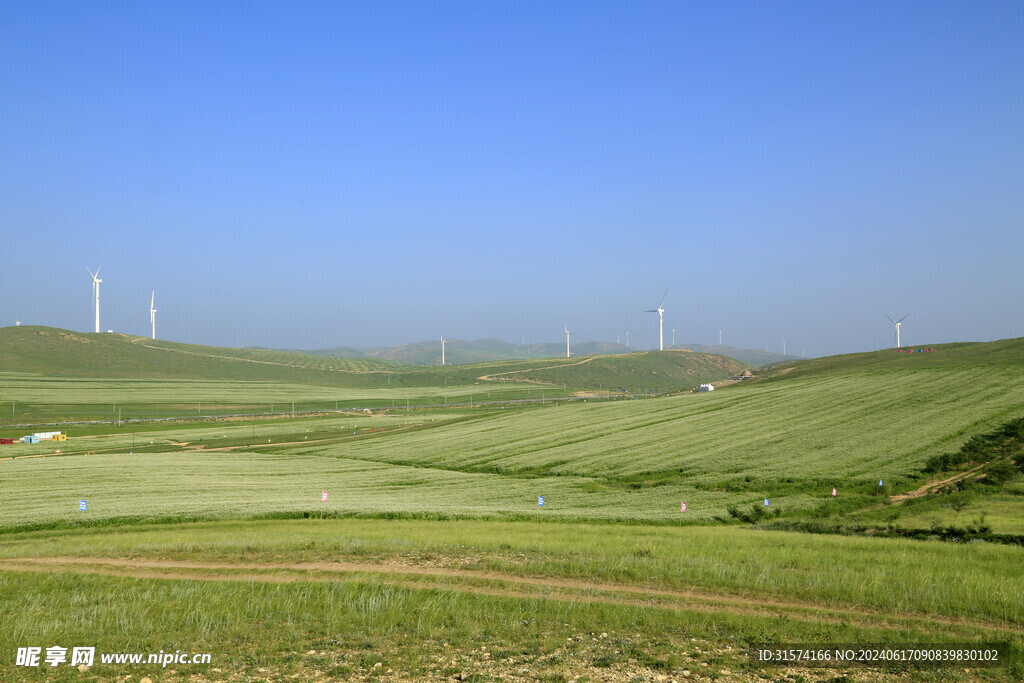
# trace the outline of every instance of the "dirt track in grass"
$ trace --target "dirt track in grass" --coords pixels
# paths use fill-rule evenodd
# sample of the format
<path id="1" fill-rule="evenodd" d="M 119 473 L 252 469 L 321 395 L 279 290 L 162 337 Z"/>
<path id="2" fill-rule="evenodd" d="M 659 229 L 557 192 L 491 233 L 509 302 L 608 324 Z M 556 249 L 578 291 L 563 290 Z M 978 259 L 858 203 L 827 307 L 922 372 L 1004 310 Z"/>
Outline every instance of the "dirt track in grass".
<path id="1" fill-rule="evenodd" d="M 0 571 L 69 572 L 156 579 L 280 583 L 341 580 L 347 576 L 371 576 L 376 580 L 412 588 L 459 591 L 502 597 L 609 603 L 704 612 L 792 618 L 806 621 L 844 623 L 854 619 L 865 624 L 890 625 L 894 622 L 931 628 L 937 623 L 1001 632 L 1021 633 L 1021 628 L 1013 624 L 919 613 L 891 613 L 849 606 L 695 590 L 685 590 L 547 576 L 524 576 L 501 572 L 389 562 L 318 561 L 286 563 L 222 562 L 140 558 L 74 557 L 58 556 L 0 559 Z"/>

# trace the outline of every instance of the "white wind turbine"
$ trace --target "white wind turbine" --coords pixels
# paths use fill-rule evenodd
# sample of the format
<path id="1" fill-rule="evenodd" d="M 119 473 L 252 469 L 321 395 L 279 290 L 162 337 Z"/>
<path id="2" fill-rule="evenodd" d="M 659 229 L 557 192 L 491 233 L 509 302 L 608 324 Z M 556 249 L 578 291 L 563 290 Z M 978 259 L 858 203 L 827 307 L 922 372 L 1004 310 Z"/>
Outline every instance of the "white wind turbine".
<path id="1" fill-rule="evenodd" d="M 908 314 L 901 318 L 897 321 L 886 315 L 887 318 L 893 323 L 895 327 L 896 343 L 896 347 L 899 348 L 901 347 L 900 338 L 900 330 L 901 324 L 904 319 L 910 315 Z"/>
<path id="2" fill-rule="evenodd" d="M 99 334 L 100 330 L 99 286 L 102 281 L 98 276 L 100 269 L 98 267 L 95 274 L 87 268 L 92 278 L 95 307 L 95 332 Z"/>
<path id="3" fill-rule="evenodd" d="M 656 312 L 659 316 L 659 350 L 664 350 L 663 339 L 663 314 L 665 309 L 662 308 L 664 301 L 667 296 L 667 289 L 657 309 L 648 310 L 643 312 Z"/>
<path id="4" fill-rule="evenodd" d="M 155 302 L 155 289 L 152 293 L 151 298 L 150 316 L 152 331 L 152 339 L 156 340 L 155 333 L 155 317 L 156 309 L 154 308 Z"/>
<path id="5" fill-rule="evenodd" d="M 448 340 L 445 339 L 442 334 L 440 339 L 442 348 L 442 354 L 441 365 L 445 365 L 445 344 Z"/>
<path id="6" fill-rule="evenodd" d="M 570 335 L 572 334 L 567 328 L 565 324 L 564 329 L 566 337 L 566 357 L 569 358 L 570 356 Z"/>

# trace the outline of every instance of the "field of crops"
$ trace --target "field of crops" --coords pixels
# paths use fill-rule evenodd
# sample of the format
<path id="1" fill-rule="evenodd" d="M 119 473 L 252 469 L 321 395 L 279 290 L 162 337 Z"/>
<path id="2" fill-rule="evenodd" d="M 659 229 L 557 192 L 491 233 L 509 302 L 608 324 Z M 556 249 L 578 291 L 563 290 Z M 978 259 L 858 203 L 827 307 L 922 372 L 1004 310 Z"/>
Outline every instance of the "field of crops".
<path id="1" fill-rule="evenodd" d="M 646 401 L 602 404 L 565 404 L 548 410 L 502 415 L 425 434 L 410 434 L 401 439 L 360 443 L 343 451 L 347 457 L 464 471 L 626 478 L 652 473 L 674 473 L 675 480 L 710 487 L 735 486 L 749 482 L 806 481 L 838 486 L 912 476 L 931 454 L 956 449 L 969 435 L 1002 420 L 1024 414 L 1024 367 L 1009 371 L 1003 368 L 912 370 L 882 374 L 859 373 L 730 387 L 716 392 Z M 306 451 L 323 455 L 342 454 L 330 445 Z"/>
<path id="2" fill-rule="evenodd" d="M 265 516 L 340 515 L 449 517 L 491 517 L 687 523 L 706 522 L 726 513 L 728 504 L 753 504 L 757 495 L 700 491 L 681 484 L 636 490 L 608 487 L 585 477 L 513 477 L 484 473 L 467 473 L 349 459 L 302 455 L 267 455 L 231 452 L 183 452 L 169 454 L 97 455 L 0 460 L 0 472 L 8 486 L 0 519 L 0 529 L 178 519 L 256 518 Z M 808 495 L 790 494 L 773 502 L 780 509 L 810 508 L 814 500 Z M 88 511 L 78 511 L 80 499 L 87 499 Z M 328 502 L 321 502 L 321 491 L 329 492 Z M 683 501 L 689 504 L 686 514 L 679 512 Z"/>

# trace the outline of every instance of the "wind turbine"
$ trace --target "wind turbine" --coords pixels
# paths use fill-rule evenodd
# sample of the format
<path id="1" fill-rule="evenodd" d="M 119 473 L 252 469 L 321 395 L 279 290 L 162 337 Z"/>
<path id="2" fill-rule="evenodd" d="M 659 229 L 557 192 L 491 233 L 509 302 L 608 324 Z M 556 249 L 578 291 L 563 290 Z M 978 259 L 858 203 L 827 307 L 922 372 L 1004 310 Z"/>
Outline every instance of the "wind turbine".
<path id="1" fill-rule="evenodd" d="M 675 346 L 675 328 L 672 328 L 672 346 Z"/>
<path id="2" fill-rule="evenodd" d="M 887 318 L 894 324 L 895 328 L 896 340 L 896 344 L 897 348 L 901 348 L 900 337 L 900 330 L 901 324 L 904 319 L 910 315 L 908 314 L 901 318 L 897 321 L 886 315 Z"/>
<path id="3" fill-rule="evenodd" d="M 151 296 L 150 318 L 151 322 L 152 332 L 152 339 L 156 340 L 155 339 L 155 317 L 156 309 L 154 308 L 155 302 L 155 289 Z"/>
<path id="4" fill-rule="evenodd" d="M 102 281 L 98 276 L 100 269 L 99 267 L 94 275 L 87 267 L 87 270 L 90 274 L 92 278 L 94 299 L 95 303 L 95 332 L 100 333 L 100 319 L 99 296 L 99 286 Z"/>
<path id="5" fill-rule="evenodd" d="M 648 310 L 643 312 L 656 312 L 659 316 L 659 350 L 664 350 L 663 339 L 663 314 L 665 309 L 661 308 L 667 295 L 668 288 L 666 291 L 657 309 Z"/>
<path id="6" fill-rule="evenodd" d="M 445 344 L 448 340 L 445 339 L 442 334 L 440 339 L 442 346 L 442 357 L 441 364 L 445 366 Z"/>
<path id="7" fill-rule="evenodd" d="M 569 341 L 571 333 L 567 328 L 565 324 L 564 329 L 566 337 L 566 357 L 569 358 L 570 356 L 570 341 Z"/>

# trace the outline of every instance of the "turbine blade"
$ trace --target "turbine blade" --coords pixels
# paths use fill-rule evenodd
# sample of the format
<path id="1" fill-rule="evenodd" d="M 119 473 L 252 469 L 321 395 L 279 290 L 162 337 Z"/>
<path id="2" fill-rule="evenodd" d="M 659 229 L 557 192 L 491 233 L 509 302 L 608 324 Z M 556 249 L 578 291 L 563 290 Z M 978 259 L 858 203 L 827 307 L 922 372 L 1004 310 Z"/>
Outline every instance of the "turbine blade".
<path id="1" fill-rule="evenodd" d="M 896 324 L 896 321 L 892 319 L 892 318 L 887 315 L 884 316 L 891 321 L 890 322 L 894 323 L 892 324 Z"/>
<path id="2" fill-rule="evenodd" d="M 667 296 L 668 288 L 667 288 L 660 303 L 659 304 L 658 308 L 660 309 L 662 306 Z"/>
<path id="3" fill-rule="evenodd" d="M 909 316 L 909 314 L 908 314 L 904 316 L 898 321 L 896 322 L 901 322 Z"/>

